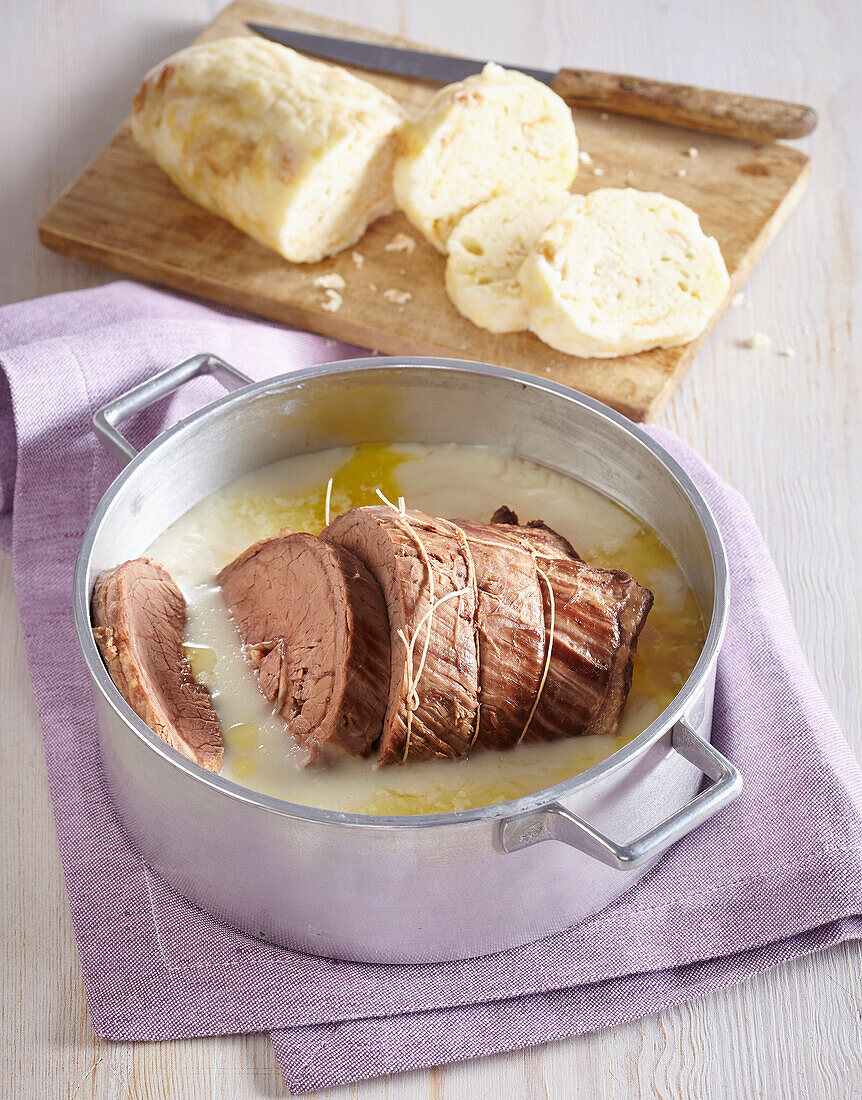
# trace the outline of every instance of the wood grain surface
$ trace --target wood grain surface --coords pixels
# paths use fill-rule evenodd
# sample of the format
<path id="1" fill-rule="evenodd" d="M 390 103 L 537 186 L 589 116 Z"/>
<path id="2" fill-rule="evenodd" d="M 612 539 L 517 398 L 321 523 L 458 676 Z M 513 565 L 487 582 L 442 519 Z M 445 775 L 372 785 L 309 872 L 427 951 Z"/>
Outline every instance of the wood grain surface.
<path id="1" fill-rule="evenodd" d="M 183 197 L 161 170 L 135 145 L 126 124 L 39 224 L 42 243 L 66 255 L 390 354 L 437 355 L 490 362 L 546 376 L 587 393 L 638 420 L 653 418 L 664 406 L 719 316 L 692 344 L 611 359 L 580 359 L 554 350 L 529 333 L 496 335 L 477 327 L 457 313 L 444 292 L 444 258 L 414 230 L 400 212 L 376 221 L 356 247 L 366 259 L 361 271 L 354 267 L 350 250 L 315 265 L 294 265 Z M 688 131 L 658 122 L 578 108 L 575 118 L 581 147 L 590 154 L 593 164 L 582 166 L 573 188 L 580 193 L 607 186 L 662 191 L 689 204 L 700 216 L 704 231 L 718 240 L 732 278 L 729 302 L 802 194 L 808 179 L 808 158 L 798 150 Z M 205 40 L 245 33 L 247 20 L 386 42 L 392 38 L 258 0 L 235 0 L 199 38 Z M 423 107 L 435 88 L 431 83 L 374 73 L 360 73 L 396 97 L 412 113 Z M 312 284 L 316 276 L 335 271 L 347 281 L 343 305 L 335 314 L 324 309 L 325 293 Z M 385 250 L 398 232 L 409 233 L 418 243 L 412 256 Z M 408 291 L 412 299 L 398 306 L 385 297 L 387 290 Z M 686 155 L 691 146 L 698 150 L 697 158 Z"/>
<path id="2" fill-rule="evenodd" d="M 808 106 L 635 76 L 578 69 L 561 69 L 552 83 L 553 90 L 573 107 L 587 107 L 670 123 L 674 125 L 761 142 L 802 138 L 812 133 L 817 123 L 816 111 Z"/>
<path id="3" fill-rule="evenodd" d="M 811 190 L 747 282 L 744 305 L 729 308 L 661 417 L 746 496 L 777 562 L 807 657 L 857 755 L 862 755 L 859 685 L 862 666 L 862 590 L 858 582 L 862 536 L 862 406 L 859 387 L 862 230 L 859 217 L 862 9 L 843 0 L 650 5 L 636 0 L 589 6 L 549 0 L 500 4 L 490 0 L 293 0 L 313 11 L 410 37 L 441 50 L 548 68 L 581 65 L 812 103 L 822 115 L 817 132 L 802 147 L 815 155 Z M 10 557 L 0 554 L 0 957 L 4 992 L 0 1022 L 0 1095 L 11 1100 L 262 1100 L 286 1095 L 266 1035 L 159 1044 L 113 1044 L 95 1040 L 89 1023 L 57 850 L 38 720 L 18 626 Z M 798 961 L 690 1004 L 594 1034 L 512 1054 L 324 1092 L 325 1100 L 844 1100 L 862 1095 L 862 951 L 853 943 Z M 3 226 L 0 303 L 97 285 L 115 276 L 43 249 L 37 240 L 37 220 L 118 129 L 142 72 L 195 36 L 220 6 L 217 0 L 33 0 L 4 9 L 4 63 L 0 71 L 4 148 L 0 163 L 0 220 Z M 754 352 L 743 344 L 757 330 L 772 337 L 773 346 Z"/>

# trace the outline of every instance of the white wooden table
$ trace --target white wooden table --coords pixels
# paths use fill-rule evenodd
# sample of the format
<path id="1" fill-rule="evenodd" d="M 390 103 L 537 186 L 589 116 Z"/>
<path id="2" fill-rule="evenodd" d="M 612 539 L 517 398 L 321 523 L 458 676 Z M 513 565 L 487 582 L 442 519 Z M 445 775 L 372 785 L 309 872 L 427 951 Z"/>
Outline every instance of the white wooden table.
<path id="1" fill-rule="evenodd" d="M 775 556 L 808 658 L 857 754 L 862 752 L 859 693 L 862 664 L 862 589 L 859 585 L 862 483 L 859 308 L 862 255 L 858 209 L 862 163 L 861 7 L 851 0 L 725 0 L 720 4 L 617 1 L 603 6 L 539 0 L 499 3 L 493 0 L 329 0 L 293 0 L 294 4 L 471 55 L 551 67 L 569 63 L 789 98 L 815 104 L 822 116 L 810 148 L 815 161 L 812 188 L 745 288 L 750 307 L 730 309 L 662 418 L 747 496 Z M 10 558 L 0 554 L 0 744 L 3 748 L 0 913 L 3 981 L 0 1092 L 8 1097 L 238 1099 L 286 1093 L 266 1035 L 158 1044 L 112 1044 L 96 1040 L 89 1024 L 57 850 L 38 722 L 19 631 Z M 679 1009 L 577 1039 L 486 1060 L 331 1091 L 331 1098 L 434 1100 L 489 1098 L 767 1097 L 846 1098 L 862 1093 L 862 953 L 853 943 L 782 968 Z M 220 7 L 217 0 L 30 0 L 3 6 L 2 23 L 0 197 L 0 303 L 99 284 L 110 277 L 44 251 L 36 240 L 36 221 L 122 120 L 138 78 L 150 65 L 184 44 Z M 741 345 L 757 329 L 772 337 L 773 349 L 754 351 Z M 792 346 L 793 359 L 776 352 Z"/>

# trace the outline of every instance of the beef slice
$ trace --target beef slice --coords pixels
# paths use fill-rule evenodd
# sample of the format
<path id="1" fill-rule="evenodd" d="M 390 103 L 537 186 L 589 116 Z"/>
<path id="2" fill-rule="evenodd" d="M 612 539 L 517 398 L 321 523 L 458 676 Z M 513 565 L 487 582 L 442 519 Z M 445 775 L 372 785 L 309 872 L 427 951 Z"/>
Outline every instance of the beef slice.
<path id="1" fill-rule="evenodd" d="M 332 521 L 320 536 L 343 547 L 359 557 L 383 589 L 388 614 L 391 655 L 391 673 L 378 760 L 382 766 L 429 758 L 464 759 L 476 739 L 478 711 L 478 654 L 476 586 L 462 534 L 450 523 L 420 512 L 381 505 L 354 509 Z"/>
<path id="2" fill-rule="evenodd" d="M 183 650 L 183 633 L 187 616 L 185 599 L 167 571 L 149 559 L 139 558 L 103 572 L 96 581 L 92 598 L 93 634 L 114 684 L 138 716 L 164 741 L 207 770 L 220 772 L 224 758 L 224 739 L 208 690 L 195 679 Z"/>
<path id="3" fill-rule="evenodd" d="M 217 580 L 244 643 L 247 657 L 258 674 L 260 689 L 282 717 L 292 738 L 308 752 L 307 763 L 326 763 L 341 755 L 368 756 L 381 735 L 389 682 L 389 630 L 386 608 L 380 586 L 361 562 L 346 550 L 307 533 L 287 533 L 255 544 L 222 570 Z"/>

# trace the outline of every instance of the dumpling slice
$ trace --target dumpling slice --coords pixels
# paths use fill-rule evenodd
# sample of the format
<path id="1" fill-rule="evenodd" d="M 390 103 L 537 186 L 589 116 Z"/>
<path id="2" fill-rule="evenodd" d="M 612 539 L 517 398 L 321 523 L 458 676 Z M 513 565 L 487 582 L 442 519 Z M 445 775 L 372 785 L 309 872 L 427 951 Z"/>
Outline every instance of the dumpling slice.
<path id="1" fill-rule="evenodd" d="M 446 288 L 450 299 L 461 314 L 478 326 L 494 333 L 518 332 L 529 328 L 529 317 L 518 278 L 520 267 L 548 226 L 561 215 L 573 198 L 570 192 L 554 183 L 505 193 L 476 206 L 459 221 L 449 237 L 446 270 Z"/>
<path id="2" fill-rule="evenodd" d="M 664 194 L 606 187 L 574 199 L 547 229 L 519 270 L 519 278 L 532 332 L 553 348 L 580 357 L 606 358 L 688 343 L 704 331 L 729 290 L 729 276 L 717 241 L 704 233 L 694 210 Z"/>
<path id="3" fill-rule="evenodd" d="M 546 85 L 526 75 L 489 63 L 481 73 L 438 90 L 425 109 L 400 132 L 401 151 L 394 167 L 394 186 L 397 203 L 410 220 L 438 250 L 445 253 L 450 233 L 465 214 L 476 205 L 504 192 L 546 182 L 568 189 L 578 170 L 578 144 L 570 107 Z"/>

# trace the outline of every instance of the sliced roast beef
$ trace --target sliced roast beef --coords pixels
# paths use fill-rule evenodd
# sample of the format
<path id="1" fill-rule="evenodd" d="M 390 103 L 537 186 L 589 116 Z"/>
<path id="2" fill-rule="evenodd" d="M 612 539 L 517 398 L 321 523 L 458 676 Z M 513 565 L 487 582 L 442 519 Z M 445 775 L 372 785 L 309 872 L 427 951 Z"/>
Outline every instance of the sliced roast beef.
<path id="1" fill-rule="evenodd" d="M 378 758 L 381 765 L 436 757 L 462 759 L 475 740 L 478 703 L 478 653 L 475 576 L 462 533 L 451 524 L 414 510 L 401 511 L 384 505 L 355 509 L 335 519 L 320 536 L 353 552 L 367 567 L 383 589 L 389 620 L 391 655 L 391 676 Z"/>
<path id="2" fill-rule="evenodd" d="M 550 632 L 553 619 L 553 645 L 547 676 L 526 735 L 527 740 L 551 740 L 575 734 L 610 734 L 616 730 L 629 692 L 638 638 L 653 602 L 653 595 L 625 572 L 596 569 L 581 561 L 564 538 L 539 521 L 521 527 L 515 514 L 505 507 L 496 512 L 491 520 L 515 538 L 524 539 L 533 547 L 539 569 L 547 580 L 543 587 L 545 599 L 545 628 Z"/>
<path id="3" fill-rule="evenodd" d="M 389 684 L 389 626 L 381 588 L 362 563 L 349 551 L 309 534 L 286 533 L 254 545 L 224 569 L 217 577 L 265 696 L 274 704 L 296 742 L 308 751 L 308 763 L 325 762 L 341 754 L 368 756 L 381 733 Z"/>
<path id="4" fill-rule="evenodd" d="M 207 689 L 195 680 L 183 651 L 183 632 L 186 620 L 186 603 L 179 589 L 162 566 L 141 557 L 104 572 L 97 579 L 92 598 L 93 633 L 113 682 L 130 706 L 151 729 L 174 748 L 209 771 L 219 772 L 223 764 L 224 746 L 222 732 Z"/>

